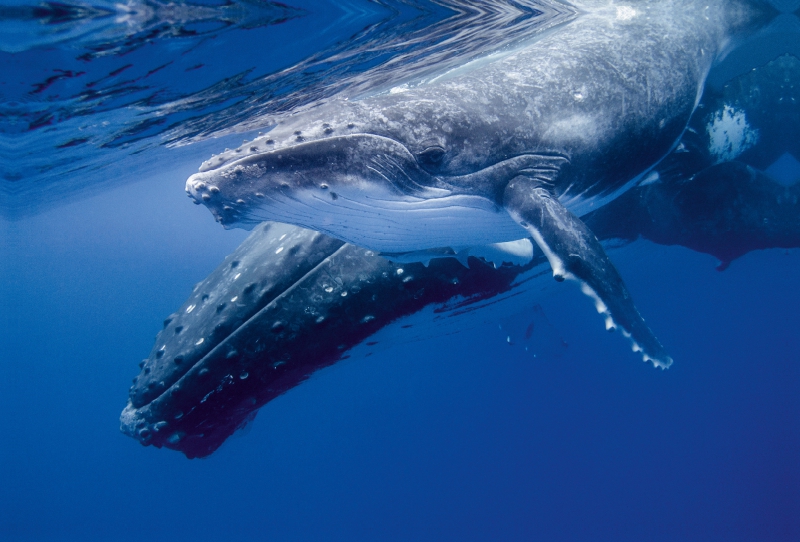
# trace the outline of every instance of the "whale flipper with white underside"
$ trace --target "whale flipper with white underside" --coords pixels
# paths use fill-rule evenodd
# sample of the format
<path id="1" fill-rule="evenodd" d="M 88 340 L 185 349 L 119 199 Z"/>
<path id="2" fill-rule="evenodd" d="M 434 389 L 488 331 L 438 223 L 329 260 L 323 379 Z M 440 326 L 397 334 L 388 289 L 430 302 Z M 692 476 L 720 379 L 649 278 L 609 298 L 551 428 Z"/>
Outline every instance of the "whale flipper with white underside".
<path id="1" fill-rule="evenodd" d="M 613 330 L 619 325 L 625 335 L 631 338 L 634 350 L 641 352 L 645 361 L 651 361 L 656 367 L 668 368 L 673 361 L 640 315 L 622 279 L 595 236 L 583 222 L 572 214 L 554 197 L 534 180 L 520 176 L 509 183 L 504 194 L 504 206 L 512 217 L 529 232 L 549 260 L 556 280 L 570 279 L 579 281 L 583 292 L 594 299 L 598 312 L 606 316 L 606 329 Z"/>

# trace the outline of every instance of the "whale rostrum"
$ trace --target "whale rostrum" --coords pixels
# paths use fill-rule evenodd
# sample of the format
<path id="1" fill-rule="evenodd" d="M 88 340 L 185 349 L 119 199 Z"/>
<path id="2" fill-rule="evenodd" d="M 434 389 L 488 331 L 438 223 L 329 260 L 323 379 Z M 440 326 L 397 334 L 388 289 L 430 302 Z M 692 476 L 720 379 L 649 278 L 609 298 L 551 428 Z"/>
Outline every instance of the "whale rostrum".
<path id="1" fill-rule="evenodd" d="M 579 217 L 605 205 L 641 181 L 677 144 L 700 98 L 706 77 L 714 62 L 728 52 L 741 35 L 762 23 L 767 13 L 754 3 L 725 0 L 632 0 L 621 3 L 589 0 L 573 3 L 582 14 L 566 26 L 495 60 L 477 64 L 473 70 L 457 70 L 430 83 L 353 101 L 339 100 L 288 118 L 267 135 L 233 152 L 208 161 L 185 184 L 190 197 L 206 205 L 224 226 L 250 228 L 266 220 L 303 226 L 375 252 L 397 254 L 446 249 L 458 253 L 466 248 L 510 242 L 531 237 L 546 256 L 557 280 L 576 279 L 604 316 L 608 330 L 620 328 L 646 360 L 666 369 L 673 361 L 640 316 L 623 281 L 592 232 Z"/>

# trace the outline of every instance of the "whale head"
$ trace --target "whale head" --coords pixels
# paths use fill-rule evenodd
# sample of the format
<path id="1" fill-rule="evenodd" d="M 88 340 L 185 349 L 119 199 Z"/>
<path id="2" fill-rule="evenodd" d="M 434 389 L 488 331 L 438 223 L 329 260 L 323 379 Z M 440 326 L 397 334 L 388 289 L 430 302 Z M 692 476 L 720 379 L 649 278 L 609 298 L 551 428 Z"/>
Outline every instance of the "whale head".
<path id="1" fill-rule="evenodd" d="M 371 200 L 374 205 L 400 205 L 423 198 L 428 199 L 449 194 L 449 190 L 438 188 L 436 177 L 422 167 L 415 156 L 400 141 L 380 135 L 356 132 L 321 137 L 308 141 L 297 135 L 294 143 L 251 154 L 218 167 L 197 173 L 187 181 L 186 190 L 195 200 L 208 206 L 216 219 L 226 227 L 237 226 L 246 227 L 268 220 L 296 223 L 318 230 L 341 206 L 340 198 L 350 202 Z"/>
<path id="2" fill-rule="evenodd" d="M 186 182 L 186 191 L 195 202 L 205 204 L 223 226 L 249 229 L 264 221 L 276 221 L 306 227 L 372 250 L 395 253 L 440 247 L 460 247 L 510 241 L 526 237 L 524 230 L 502 209 L 502 187 L 521 171 L 538 167 L 541 157 L 501 151 L 497 157 L 496 132 L 475 124 L 476 115 L 466 116 L 464 105 L 387 95 L 362 102 L 343 102 L 294 116 L 265 136 L 209 160 Z"/>

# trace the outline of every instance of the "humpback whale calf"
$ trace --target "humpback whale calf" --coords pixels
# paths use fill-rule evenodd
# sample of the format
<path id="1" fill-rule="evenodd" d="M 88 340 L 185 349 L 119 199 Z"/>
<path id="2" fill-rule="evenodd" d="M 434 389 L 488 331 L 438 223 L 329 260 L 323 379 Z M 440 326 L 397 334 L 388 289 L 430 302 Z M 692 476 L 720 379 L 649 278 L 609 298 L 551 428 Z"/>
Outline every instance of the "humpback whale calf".
<path id="1" fill-rule="evenodd" d="M 386 255 L 446 248 L 456 253 L 470 247 L 503 244 L 531 237 L 547 257 L 556 280 L 575 279 L 605 317 L 607 329 L 620 328 L 646 360 L 663 369 L 673 362 L 638 312 L 622 280 L 596 238 L 579 217 L 611 201 L 635 185 L 677 144 L 698 102 L 709 70 L 743 34 L 758 26 L 768 15 L 761 5 L 741 0 L 630 0 L 623 2 L 585 0 L 571 2 L 581 13 L 572 23 L 523 47 L 450 72 L 433 81 L 358 100 L 333 102 L 286 119 L 266 136 L 205 162 L 187 181 L 186 190 L 197 203 L 204 203 L 224 226 L 249 228 L 268 219 L 298 225 Z"/>

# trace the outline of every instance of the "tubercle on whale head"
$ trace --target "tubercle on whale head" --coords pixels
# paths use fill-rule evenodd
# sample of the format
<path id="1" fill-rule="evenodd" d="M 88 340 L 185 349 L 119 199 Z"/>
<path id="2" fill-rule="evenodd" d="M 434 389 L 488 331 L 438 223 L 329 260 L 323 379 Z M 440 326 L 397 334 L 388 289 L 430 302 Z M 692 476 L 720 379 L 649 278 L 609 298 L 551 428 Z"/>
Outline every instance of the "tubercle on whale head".
<path id="1" fill-rule="evenodd" d="M 354 133 L 358 132 L 361 124 L 359 120 L 359 107 L 345 100 L 334 100 L 324 105 L 298 112 L 281 119 L 264 133 L 260 132 L 252 141 L 244 140 L 241 145 L 233 149 L 227 148 L 222 152 L 212 156 L 200 165 L 198 172 L 202 173 L 218 169 L 244 158 L 292 146 L 304 142 Z"/>
<path id="2" fill-rule="evenodd" d="M 463 174 L 488 165 L 495 154 L 512 154 L 519 151 L 517 143 L 509 144 L 513 138 L 510 130 L 497 125 L 501 121 L 492 116 L 484 117 L 472 114 L 477 101 L 466 101 L 457 88 L 435 83 L 410 90 L 402 94 L 379 94 L 356 101 L 334 100 L 317 108 L 301 111 L 282 120 L 267 133 L 234 149 L 227 149 L 222 153 L 212 157 L 201 165 L 199 172 L 203 173 L 230 166 L 243 158 L 289 148 L 305 143 L 358 134 L 390 138 L 404 145 L 415 157 L 419 166 L 434 175 L 442 174 L 451 175 Z"/>

